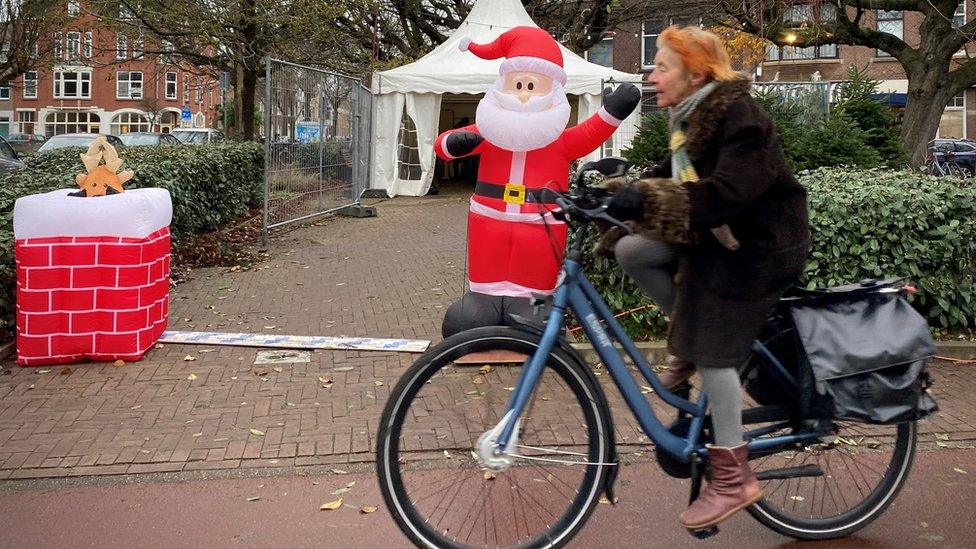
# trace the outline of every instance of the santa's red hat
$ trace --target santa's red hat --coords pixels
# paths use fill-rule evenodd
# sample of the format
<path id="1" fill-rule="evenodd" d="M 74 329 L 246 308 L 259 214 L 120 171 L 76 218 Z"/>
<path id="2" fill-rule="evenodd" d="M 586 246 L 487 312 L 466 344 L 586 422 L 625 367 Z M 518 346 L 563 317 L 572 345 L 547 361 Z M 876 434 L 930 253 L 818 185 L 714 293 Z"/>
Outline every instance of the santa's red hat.
<path id="1" fill-rule="evenodd" d="M 466 37 L 461 40 L 459 47 L 462 51 L 470 51 L 479 57 L 488 60 L 506 57 L 499 70 L 500 74 L 518 71 L 534 72 L 548 75 L 565 86 L 566 76 L 563 66 L 563 57 L 559 45 L 554 38 L 541 28 L 525 26 L 511 28 L 489 44 L 476 44 Z"/>

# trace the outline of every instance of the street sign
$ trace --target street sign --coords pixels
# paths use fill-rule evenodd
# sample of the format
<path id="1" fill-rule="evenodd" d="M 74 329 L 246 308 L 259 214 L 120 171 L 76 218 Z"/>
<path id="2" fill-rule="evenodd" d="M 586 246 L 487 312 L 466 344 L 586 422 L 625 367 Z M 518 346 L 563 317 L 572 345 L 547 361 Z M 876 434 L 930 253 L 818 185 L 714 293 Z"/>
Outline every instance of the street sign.
<path id="1" fill-rule="evenodd" d="M 181 119 L 184 120 L 190 120 L 192 116 L 192 111 L 187 107 L 183 107 L 181 110 Z"/>
<path id="2" fill-rule="evenodd" d="M 303 121 L 296 124 L 295 131 L 295 139 L 301 143 L 307 143 L 318 142 L 321 138 L 321 129 L 319 121 Z"/>
<path id="3" fill-rule="evenodd" d="M 221 91 L 226 91 L 229 87 L 230 74 L 228 72 L 222 71 L 219 74 L 219 84 Z"/>

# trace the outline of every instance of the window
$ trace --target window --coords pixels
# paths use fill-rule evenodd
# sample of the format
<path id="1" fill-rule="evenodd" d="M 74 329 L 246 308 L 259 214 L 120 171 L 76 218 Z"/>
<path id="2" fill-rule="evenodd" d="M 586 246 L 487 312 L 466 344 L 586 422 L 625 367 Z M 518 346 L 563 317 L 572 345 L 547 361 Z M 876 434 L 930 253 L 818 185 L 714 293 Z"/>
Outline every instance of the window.
<path id="1" fill-rule="evenodd" d="M 177 86 L 177 73 L 173 72 L 168 72 L 165 76 L 165 95 L 166 99 L 170 99 L 174 100 L 177 99 L 177 95 L 178 91 Z"/>
<path id="2" fill-rule="evenodd" d="M 69 16 L 77 16 L 81 14 L 80 3 L 76 0 L 69 0 L 67 7 L 67 12 Z"/>
<path id="3" fill-rule="evenodd" d="M 31 43 L 30 48 L 30 57 L 36 59 L 39 55 L 39 47 L 38 43 L 35 41 Z"/>
<path id="4" fill-rule="evenodd" d="M 67 58 L 70 60 L 77 60 L 81 54 L 81 33 L 76 31 L 67 32 Z"/>
<path id="5" fill-rule="evenodd" d="M 964 120 L 965 106 L 965 98 L 963 92 L 950 99 L 942 115 L 939 126 L 937 136 L 940 138 L 965 138 L 965 124 Z"/>
<path id="6" fill-rule="evenodd" d="M 90 99 L 91 95 L 91 71 L 82 71 L 74 70 L 72 71 L 56 71 L 54 74 L 54 98 L 63 98 L 65 99 L 78 98 Z"/>
<path id="7" fill-rule="evenodd" d="M 116 116 L 112 121 L 110 130 L 112 134 L 117 135 L 133 132 L 148 132 L 152 131 L 152 126 L 148 118 L 140 113 L 129 112 L 125 112 Z"/>
<path id="8" fill-rule="evenodd" d="M 196 87 L 196 102 L 199 104 L 203 103 L 204 92 L 204 88 L 203 84 L 201 84 Z"/>
<path id="9" fill-rule="evenodd" d="M 63 58 L 63 33 L 59 32 L 54 33 L 53 54 L 54 58 L 59 60 Z"/>
<path id="10" fill-rule="evenodd" d="M 167 40 L 161 40 L 161 49 L 163 53 L 157 57 L 158 62 L 162 64 L 173 64 L 174 61 L 172 53 L 175 51 L 173 43 Z"/>
<path id="11" fill-rule="evenodd" d="M 614 61 L 613 54 L 613 38 L 605 38 L 586 51 L 586 57 L 587 61 L 606 67 L 613 68 Z"/>
<path id="12" fill-rule="evenodd" d="M 957 7 L 953 17 L 953 26 L 957 28 L 962 27 L 966 22 L 966 1 L 962 0 Z"/>
<path id="13" fill-rule="evenodd" d="M 133 40 L 132 45 L 132 58 L 141 58 L 144 54 L 144 42 L 142 38 L 138 38 Z"/>
<path id="14" fill-rule="evenodd" d="M 654 64 L 654 59 L 657 52 L 657 40 L 660 33 L 666 25 L 667 20 L 659 20 L 657 21 L 647 21 L 642 24 L 642 67 L 647 68 L 653 68 Z"/>
<path id="15" fill-rule="evenodd" d="M 38 75 L 37 71 L 28 71 L 24 73 L 23 99 L 37 99 L 37 83 Z"/>
<path id="16" fill-rule="evenodd" d="M 35 115 L 35 111 L 31 110 L 22 110 L 17 112 L 17 122 L 19 129 L 19 133 L 32 134 L 35 132 L 35 126 L 36 120 Z"/>
<path id="17" fill-rule="evenodd" d="M 2 87 L 0 87 L 0 100 L 10 100 L 11 96 L 10 89 L 10 87 L 6 86 Z"/>
<path id="18" fill-rule="evenodd" d="M 183 103 L 185 104 L 189 103 L 189 78 L 187 73 L 184 73 L 183 78 L 183 84 L 184 82 L 183 91 Z"/>
<path id="19" fill-rule="evenodd" d="M 884 32 L 892 35 L 899 39 L 903 39 L 903 32 L 904 24 L 901 10 L 877 10 L 877 31 Z M 875 52 L 877 57 L 890 57 L 890 54 L 879 49 Z"/>
<path id="20" fill-rule="evenodd" d="M 98 115 L 94 113 L 83 111 L 55 111 L 47 115 L 45 122 L 47 136 L 58 135 L 68 133 L 100 133 L 100 119 Z"/>
<path id="21" fill-rule="evenodd" d="M 816 46 L 779 46 L 770 43 L 766 47 L 766 61 L 791 60 L 809 60 L 821 58 L 838 58 L 837 45 L 831 44 Z M 814 19 L 813 6 L 806 4 L 794 4 L 784 13 L 784 23 L 787 27 L 798 28 L 809 25 Z M 833 5 L 824 3 L 820 5 L 816 21 L 836 21 L 836 12 Z"/>
<path id="22" fill-rule="evenodd" d="M 91 58 L 93 54 L 93 33 L 90 31 L 86 31 L 84 37 L 84 46 L 83 44 L 84 52 L 84 57 Z"/>
<path id="23" fill-rule="evenodd" d="M 120 34 L 117 38 L 116 55 L 116 59 L 125 59 L 127 56 L 127 40 L 126 36 Z"/>
<path id="24" fill-rule="evenodd" d="M 141 72 L 117 72 L 117 76 L 116 80 L 117 86 L 117 99 L 142 99 L 143 76 Z"/>

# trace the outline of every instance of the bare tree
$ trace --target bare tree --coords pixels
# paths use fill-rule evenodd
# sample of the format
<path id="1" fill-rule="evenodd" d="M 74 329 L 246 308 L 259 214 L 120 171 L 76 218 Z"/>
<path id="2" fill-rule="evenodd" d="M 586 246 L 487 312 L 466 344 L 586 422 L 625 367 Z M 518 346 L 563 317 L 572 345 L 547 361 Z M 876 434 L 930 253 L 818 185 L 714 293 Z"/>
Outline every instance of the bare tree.
<path id="1" fill-rule="evenodd" d="M 0 85 L 7 86 L 14 79 L 27 71 L 35 69 L 44 64 L 43 60 L 48 59 L 53 44 L 48 40 L 42 39 L 50 36 L 54 29 L 58 28 L 67 16 L 67 3 L 54 0 L 0 0 Z"/>
<path id="2" fill-rule="evenodd" d="M 722 7 L 736 22 L 741 30 L 769 39 L 781 45 L 812 46 L 827 44 L 845 44 L 875 48 L 891 55 L 901 64 L 908 80 L 908 99 L 901 130 L 902 143 L 913 164 L 921 164 L 929 140 L 935 135 L 944 109 L 951 98 L 976 84 L 976 59 L 967 52 L 967 45 L 976 38 L 976 19 L 966 23 L 954 17 L 964 0 L 812 0 L 811 21 L 795 21 L 790 17 L 792 0 L 721 0 Z M 867 23 L 867 16 L 878 10 L 898 10 L 906 18 L 920 21 L 918 28 L 919 40 L 917 45 Z M 826 13 L 821 9 L 822 5 L 831 7 Z"/>

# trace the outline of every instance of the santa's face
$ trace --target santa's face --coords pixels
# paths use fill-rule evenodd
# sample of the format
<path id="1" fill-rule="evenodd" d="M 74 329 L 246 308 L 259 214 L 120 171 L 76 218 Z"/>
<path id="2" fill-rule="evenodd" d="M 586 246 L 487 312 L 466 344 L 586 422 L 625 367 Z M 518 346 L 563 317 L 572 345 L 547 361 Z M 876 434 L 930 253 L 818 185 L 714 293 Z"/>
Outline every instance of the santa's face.
<path id="1" fill-rule="evenodd" d="M 476 123 L 480 132 L 489 142 L 503 149 L 514 151 L 526 151 L 541 148 L 555 141 L 566 127 L 571 110 L 562 87 L 559 82 L 546 75 L 521 71 L 508 73 L 500 77 L 479 103 L 476 114 Z"/>

